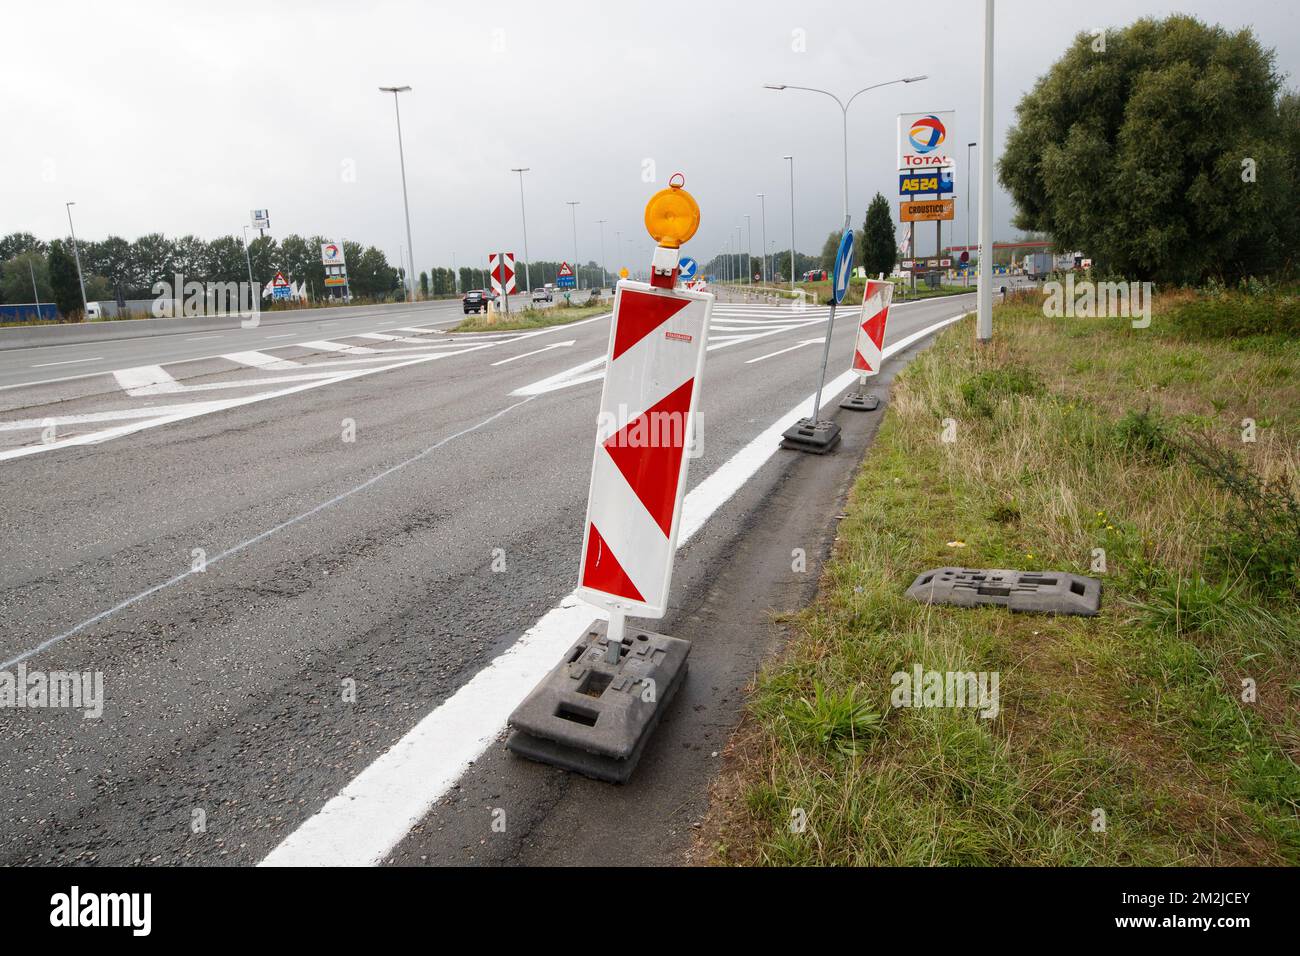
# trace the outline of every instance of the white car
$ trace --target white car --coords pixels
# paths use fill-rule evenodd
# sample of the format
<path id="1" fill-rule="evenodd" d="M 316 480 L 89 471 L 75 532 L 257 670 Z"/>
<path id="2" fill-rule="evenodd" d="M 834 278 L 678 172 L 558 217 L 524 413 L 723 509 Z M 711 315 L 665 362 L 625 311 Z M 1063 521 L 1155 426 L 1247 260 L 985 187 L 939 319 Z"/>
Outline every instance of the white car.
<path id="1" fill-rule="evenodd" d="M 533 302 L 549 302 L 553 301 L 553 294 L 548 288 L 542 287 L 533 290 L 531 297 Z"/>

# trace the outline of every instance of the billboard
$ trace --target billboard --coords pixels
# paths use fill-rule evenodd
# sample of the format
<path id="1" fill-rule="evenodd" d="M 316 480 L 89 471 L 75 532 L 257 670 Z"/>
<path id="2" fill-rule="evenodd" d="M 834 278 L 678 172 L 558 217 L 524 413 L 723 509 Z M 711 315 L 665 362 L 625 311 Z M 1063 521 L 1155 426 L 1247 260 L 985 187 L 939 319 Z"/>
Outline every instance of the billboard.
<path id="1" fill-rule="evenodd" d="M 323 265 L 341 265 L 345 264 L 345 257 L 343 247 L 341 243 L 332 242 L 326 242 L 321 244 L 321 261 Z"/>
<path id="2" fill-rule="evenodd" d="M 261 230 L 270 230 L 269 210 L 263 209 L 253 209 L 250 216 L 252 227 Z"/>
<path id="3" fill-rule="evenodd" d="M 951 150 L 954 144 L 950 131 L 955 113 L 952 109 L 932 112 L 898 114 L 898 169 L 911 170 L 950 167 L 955 165 Z"/>
<path id="4" fill-rule="evenodd" d="M 899 193 L 902 197 L 924 194 L 937 194 L 941 195 L 953 193 L 955 183 L 952 169 L 936 169 L 925 172 L 899 172 Z"/>
<path id="5" fill-rule="evenodd" d="M 900 218 L 902 222 L 935 221 L 949 221 L 954 219 L 955 200 L 950 199 L 939 200 L 905 201 L 900 202 Z"/>

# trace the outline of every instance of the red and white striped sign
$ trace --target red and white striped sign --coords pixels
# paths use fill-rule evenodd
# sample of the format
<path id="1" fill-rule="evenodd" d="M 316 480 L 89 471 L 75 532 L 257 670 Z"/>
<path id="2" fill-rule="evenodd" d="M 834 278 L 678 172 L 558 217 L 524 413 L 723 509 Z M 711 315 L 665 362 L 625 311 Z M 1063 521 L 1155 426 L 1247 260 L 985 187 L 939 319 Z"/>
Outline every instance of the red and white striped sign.
<path id="1" fill-rule="evenodd" d="M 663 289 L 625 280 L 618 283 L 598 423 L 581 562 L 578 593 L 593 604 L 635 616 L 657 618 L 665 613 L 687 475 L 687 445 L 694 431 L 713 294 Z"/>
<path id="2" fill-rule="evenodd" d="M 893 290 L 893 282 L 867 279 L 859 330 L 856 338 L 852 369 L 865 377 L 877 374 L 882 363 L 883 342 Z"/>
<path id="3" fill-rule="evenodd" d="M 516 290 L 515 269 L 515 257 L 513 253 L 497 253 L 489 255 L 489 270 L 491 278 L 492 291 L 498 294 L 514 294 Z"/>

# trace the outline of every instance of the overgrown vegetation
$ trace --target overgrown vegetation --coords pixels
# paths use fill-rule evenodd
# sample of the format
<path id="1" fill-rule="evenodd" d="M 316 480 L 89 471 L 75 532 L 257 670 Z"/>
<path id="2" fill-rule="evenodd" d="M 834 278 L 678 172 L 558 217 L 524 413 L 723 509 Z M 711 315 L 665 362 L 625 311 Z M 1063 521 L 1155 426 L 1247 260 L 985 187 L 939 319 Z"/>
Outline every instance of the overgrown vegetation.
<path id="1" fill-rule="evenodd" d="M 1183 318 L 1198 297 L 1181 293 L 1157 299 L 1151 328 L 1137 330 L 1123 320 L 1044 319 L 1038 299 L 1024 296 L 996 309 L 994 344 L 973 348 L 970 320 L 948 330 L 897 378 L 881 429 L 858 477 L 815 605 L 790 617 L 791 644 L 760 676 L 721 780 L 707 841 L 715 861 L 780 864 L 1300 864 L 1300 600 L 1295 584 L 1300 538 L 1300 341 L 1275 334 L 1238 339 L 1190 336 Z M 1063 618 L 920 605 L 903 594 L 919 572 L 940 565 L 1068 570 L 1090 575 L 1099 559 L 1105 564 L 1102 614 L 1096 618 Z M 969 707 L 891 707 L 891 677 L 916 665 L 932 671 L 998 672 L 1001 711 L 988 720 Z M 955 442 L 943 442 L 944 419 L 956 420 Z"/>

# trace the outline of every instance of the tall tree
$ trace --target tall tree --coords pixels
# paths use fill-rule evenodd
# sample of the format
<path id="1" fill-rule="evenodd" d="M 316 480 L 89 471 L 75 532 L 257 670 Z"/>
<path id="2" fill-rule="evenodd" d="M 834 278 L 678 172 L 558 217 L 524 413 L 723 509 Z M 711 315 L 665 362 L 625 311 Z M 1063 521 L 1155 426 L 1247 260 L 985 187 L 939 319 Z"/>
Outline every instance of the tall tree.
<path id="1" fill-rule="evenodd" d="M 55 304 L 64 317 L 71 317 L 83 311 L 79 279 L 74 257 L 62 240 L 56 240 L 51 243 L 48 259 L 49 283 Z"/>
<path id="2" fill-rule="evenodd" d="M 1282 97 L 1272 51 L 1264 50 L 1248 29 L 1232 33 L 1181 14 L 1161 20 L 1142 19 L 1121 30 L 1080 35 L 1017 106 L 1017 123 L 1009 132 L 997 172 L 1017 206 L 1016 226 L 1050 233 L 1059 249 L 1085 251 L 1103 270 L 1131 278 L 1189 282 L 1216 274 L 1228 280 L 1281 269 L 1297 247 L 1295 201 L 1300 173 L 1299 112 Z"/>
<path id="3" fill-rule="evenodd" d="M 877 192 L 869 205 L 865 218 L 861 240 L 862 252 L 862 264 L 868 277 L 875 277 L 878 273 L 890 274 L 897 260 L 895 241 L 895 229 L 889 201 L 883 194 Z"/>
<path id="4" fill-rule="evenodd" d="M 39 294 L 40 300 L 44 303 L 53 302 L 53 297 L 46 256 L 33 248 L 29 248 L 4 262 L 0 270 L 0 302 L 13 303 L 29 303 L 34 301 L 34 292 Z M 36 279 L 36 286 L 34 291 L 32 282 L 33 272 Z"/>

